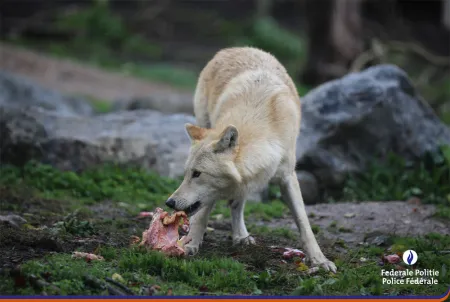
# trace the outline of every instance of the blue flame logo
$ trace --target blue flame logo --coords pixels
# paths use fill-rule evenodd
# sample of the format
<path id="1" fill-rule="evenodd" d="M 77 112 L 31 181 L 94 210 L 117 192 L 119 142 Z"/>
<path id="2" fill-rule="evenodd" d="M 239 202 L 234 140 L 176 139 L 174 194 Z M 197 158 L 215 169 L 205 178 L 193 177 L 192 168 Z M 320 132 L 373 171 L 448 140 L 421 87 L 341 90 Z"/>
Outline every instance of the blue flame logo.
<path id="1" fill-rule="evenodd" d="M 412 251 L 410 251 L 407 259 L 408 264 L 411 265 L 413 258 L 414 260 L 414 256 L 412 252 Z"/>
<path id="2" fill-rule="evenodd" d="M 405 264 L 409 265 L 413 265 L 417 262 L 418 258 L 418 257 L 417 253 L 413 250 L 408 250 L 403 253 L 403 260 Z"/>

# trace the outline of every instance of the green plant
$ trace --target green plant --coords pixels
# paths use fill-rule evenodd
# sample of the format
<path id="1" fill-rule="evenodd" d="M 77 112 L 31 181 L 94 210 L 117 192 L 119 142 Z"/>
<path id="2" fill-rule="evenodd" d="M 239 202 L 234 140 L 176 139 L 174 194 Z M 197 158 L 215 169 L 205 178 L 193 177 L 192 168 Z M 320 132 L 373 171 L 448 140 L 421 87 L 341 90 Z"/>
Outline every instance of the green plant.
<path id="1" fill-rule="evenodd" d="M 408 163 L 403 159 L 391 154 L 387 158 L 384 164 L 370 164 L 367 170 L 364 174 L 350 176 L 345 185 L 342 200 L 376 200 L 380 201 L 393 200 L 404 200 L 414 196 L 420 198 L 422 202 L 446 205 L 450 205 L 450 156 L 449 147 L 447 146 L 442 148 L 440 153 L 425 156 L 419 163 L 414 164 Z"/>
<path id="2" fill-rule="evenodd" d="M 126 53 L 133 53 L 145 55 L 155 58 L 159 58 L 163 51 L 158 47 L 149 43 L 141 35 L 133 33 L 128 29 L 121 17 L 110 9 L 108 1 L 95 1 L 93 4 L 70 12 L 59 16 L 56 21 L 56 27 L 62 30 L 74 33 L 71 46 L 78 49 L 95 50 L 100 53 L 107 53 L 111 50 Z"/>
<path id="3" fill-rule="evenodd" d="M 55 223 L 52 229 L 56 232 L 65 232 L 70 234 L 84 237 L 92 235 L 96 233 L 95 229 L 91 222 L 86 220 L 80 220 L 78 216 L 78 211 L 74 211 L 68 215 L 61 221 Z"/>

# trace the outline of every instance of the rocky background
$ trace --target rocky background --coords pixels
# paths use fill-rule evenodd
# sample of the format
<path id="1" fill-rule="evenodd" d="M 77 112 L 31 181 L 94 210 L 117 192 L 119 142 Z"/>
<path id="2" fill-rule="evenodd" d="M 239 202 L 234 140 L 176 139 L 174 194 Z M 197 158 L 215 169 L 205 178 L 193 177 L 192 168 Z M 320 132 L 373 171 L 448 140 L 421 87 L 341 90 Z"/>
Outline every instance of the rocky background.
<path id="1" fill-rule="evenodd" d="M 363 173 L 369 163 L 383 161 L 391 152 L 410 162 L 418 162 L 427 154 L 434 154 L 450 141 L 449 127 L 445 125 L 450 99 L 449 50 L 449 1 L 433 1 L 424 6 L 394 1 L 378 4 L 373 1 L 286 1 L 282 3 L 269 1 L 240 2 L 239 13 L 226 2 L 196 5 L 187 1 L 157 1 L 145 4 L 138 1 L 51 2 L 45 1 L 20 2 L 2 1 L 1 8 L 4 29 L 1 50 L 0 96 L 2 137 L 0 158 L 3 163 L 23 164 L 33 158 L 62 169 L 80 171 L 94 165 L 111 161 L 125 165 L 141 166 L 173 178 L 181 176 L 189 146 L 182 125 L 193 121 L 192 94 L 198 72 L 212 55 L 222 47 L 237 45 L 252 45 L 274 53 L 286 66 L 297 83 L 302 98 L 303 120 L 297 147 L 298 175 L 307 203 L 321 202 L 341 191 L 349 174 Z M 50 56 L 43 53 L 67 57 L 100 66 L 103 70 Z M 268 191 L 251 199 L 267 200 Z M 206 31 L 200 24 L 213 21 Z M 114 73 L 105 72 L 104 68 L 113 69 Z"/>

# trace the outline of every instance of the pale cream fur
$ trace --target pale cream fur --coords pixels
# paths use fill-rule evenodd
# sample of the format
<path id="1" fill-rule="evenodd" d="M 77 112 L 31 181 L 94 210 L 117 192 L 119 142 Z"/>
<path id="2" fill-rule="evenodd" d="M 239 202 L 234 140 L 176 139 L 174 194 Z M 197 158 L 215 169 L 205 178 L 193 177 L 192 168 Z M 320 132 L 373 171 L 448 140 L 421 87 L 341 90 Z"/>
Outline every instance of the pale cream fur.
<path id="1" fill-rule="evenodd" d="M 193 240 L 186 247 L 188 254 L 197 254 L 205 231 L 210 212 L 215 202 L 220 199 L 230 200 L 233 239 L 235 243 L 254 243 L 245 226 L 243 212 L 247 196 L 251 193 L 261 190 L 272 180 L 279 183 L 284 200 L 290 208 L 301 236 L 301 243 L 313 265 L 319 265 L 328 270 L 336 271 L 335 265 L 324 256 L 311 229 L 295 172 L 296 156 L 296 139 L 299 133 L 301 116 L 300 99 L 294 84 L 283 66 L 271 55 L 255 48 L 243 47 L 220 50 L 201 72 L 194 97 L 194 109 L 198 126 L 187 124 L 186 129 L 193 143 L 187 163 L 184 181 L 170 198 L 174 203 L 173 207 L 178 210 L 187 210 L 196 203 L 200 205 L 191 218 L 191 229 L 189 235 Z"/>

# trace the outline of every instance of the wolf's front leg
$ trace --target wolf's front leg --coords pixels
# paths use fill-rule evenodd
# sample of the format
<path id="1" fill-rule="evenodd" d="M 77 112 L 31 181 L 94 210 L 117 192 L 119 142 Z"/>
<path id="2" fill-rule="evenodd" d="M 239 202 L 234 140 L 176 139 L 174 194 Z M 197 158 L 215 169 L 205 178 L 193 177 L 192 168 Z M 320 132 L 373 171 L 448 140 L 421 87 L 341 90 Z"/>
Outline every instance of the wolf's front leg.
<path id="1" fill-rule="evenodd" d="M 190 227 L 189 234 L 186 236 L 191 240 L 185 247 L 185 255 L 194 255 L 198 253 L 200 245 L 201 245 L 203 238 L 207 225 L 209 218 L 209 216 L 213 206 L 213 204 L 207 205 L 201 208 L 198 212 L 194 214 L 190 220 Z"/>
<path id="2" fill-rule="evenodd" d="M 312 231 L 306 212 L 300 188 L 295 172 L 291 172 L 293 173 L 282 179 L 281 178 L 280 187 L 284 202 L 286 202 L 292 213 L 296 224 L 300 232 L 302 245 L 306 252 L 313 266 L 320 266 L 329 271 L 336 272 L 336 268 L 335 264 L 324 256 L 320 248 Z"/>
<path id="3" fill-rule="evenodd" d="M 247 230 L 244 219 L 244 215 L 245 199 L 237 199 L 235 200 L 229 200 L 229 206 L 231 207 L 232 225 L 232 232 L 233 244 L 254 244 L 255 242 L 254 238 L 250 236 Z"/>

